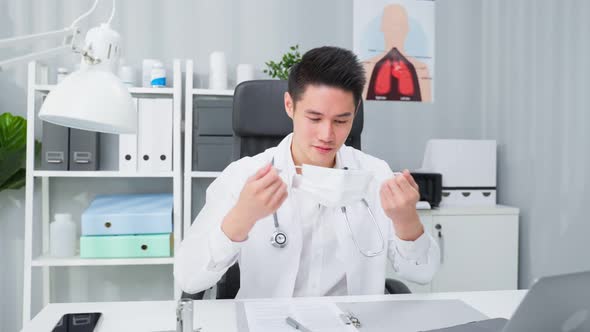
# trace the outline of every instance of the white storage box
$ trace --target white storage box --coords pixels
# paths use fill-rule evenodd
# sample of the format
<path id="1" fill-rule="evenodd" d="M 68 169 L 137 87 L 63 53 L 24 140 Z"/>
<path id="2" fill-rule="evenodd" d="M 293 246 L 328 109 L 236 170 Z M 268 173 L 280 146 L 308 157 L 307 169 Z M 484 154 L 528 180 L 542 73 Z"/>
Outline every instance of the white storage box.
<path id="1" fill-rule="evenodd" d="M 443 188 L 441 202 L 438 207 L 457 207 L 480 206 L 496 206 L 496 190 L 469 189 L 471 188 L 447 190 Z"/>
<path id="2" fill-rule="evenodd" d="M 434 139 L 428 141 L 421 171 L 433 172 L 442 174 L 443 191 L 440 206 L 487 206 L 496 205 L 496 140 L 468 140 L 446 139 Z"/>

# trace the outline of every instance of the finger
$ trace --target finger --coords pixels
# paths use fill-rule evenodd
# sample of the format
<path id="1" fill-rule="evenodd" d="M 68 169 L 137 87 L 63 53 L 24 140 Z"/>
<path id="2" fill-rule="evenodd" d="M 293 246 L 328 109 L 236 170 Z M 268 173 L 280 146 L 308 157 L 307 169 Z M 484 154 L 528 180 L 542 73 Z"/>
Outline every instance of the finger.
<path id="1" fill-rule="evenodd" d="M 392 199 L 394 206 L 399 206 L 404 205 L 407 200 L 408 193 L 402 188 L 398 182 L 402 177 L 397 177 L 392 179 L 388 180 L 388 186 L 392 193 Z M 407 184 L 407 188 L 411 190 L 413 190 L 409 184 Z"/>
<path id="2" fill-rule="evenodd" d="M 393 194 L 391 190 L 386 182 L 384 182 L 381 187 L 380 192 L 381 201 L 382 205 L 384 208 L 389 207 L 393 207 L 394 202 L 393 199 Z"/>
<path id="3" fill-rule="evenodd" d="M 268 204 L 271 199 L 280 189 L 283 186 L 284 182 L 280 181 L 276 181 L 266 188 L 260 193 L 262 201 L 266 204 Z"/>
<path id="4" fill-rule="evenodd" d="M 288 193 L 286 184 L 285 183 L 271 199 L 269 203 L 269 204 L 272 208 L 275 212 L 284 202 L 288 196 Z"/>
<path id="5" fill-rule="evenodd" d="M 415 200 L 419 200 L 419 192 L 413 187 L 411 185 L 408 181 L 405 176 L 401 176 L 396 178 L 395 179 L 396 183 L 400 188 L 402 190 L 402 194 L 397 198 L 399 198 L 398 202 L 401 204 L 404 204 L 415 201 Z"/>
<path id="6" fill-rule="evenodd" d="M 269 171 L 271 168 L 271 164 L 269 163 L 264 166 L 265 167 L 260 168 L 257 172 L 248 179 L 248 182 L 250 182 L 258 180 L 265 176 Z"/>
<path id="7" fill-rule="evenodd" d="M 397 182 L 397 177 L 394 178 L 390 179 L 386 181 L 387 186 L 390 190 L 393 197 L 400 196 L 404 193 Z"/>
<path id="8" fill-rule="evenodd" d="M 256 192 L 260 192 L 260 191 L 264 190 L 278 181 L 282 181 L 278 174 L 276 170 L 277 169 L 271 168 L 264 176 L 256 181 Z"/>
<path id="9" fill-rule="evenodd" d="M 410 193 L 415 191 L 415 190 L 411 185 L 404 173 L 404 176 L 400 176 L 395 178 L 395 180 L 398 185 L 402 191 L 406 194 Z"/>
<path id="10" fill-rule="evenodd" d="M 409 171 L 409 170 L 405 169 L 403 173 L 406 178 L 410 184 L 415 190 L 419 192 L 419 187 L 415 180 Z"/>

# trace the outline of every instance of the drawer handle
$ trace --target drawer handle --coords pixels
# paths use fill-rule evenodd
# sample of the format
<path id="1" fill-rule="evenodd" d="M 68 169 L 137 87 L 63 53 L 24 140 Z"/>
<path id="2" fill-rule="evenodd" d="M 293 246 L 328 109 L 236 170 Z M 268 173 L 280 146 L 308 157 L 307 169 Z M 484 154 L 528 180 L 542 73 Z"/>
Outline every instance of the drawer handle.
<path id="1" fill-rule="evenodd" d="M 436 224 L 435 227 L 438 233 L 438 237 L 437 238 L 439 246 L 440 252 L 440 263 L 443 264 L 444 262 L 444 240 L 442 232 L 442 225 L 440 224 Z"/>
<path id="2" fill-rule="evenodd" d="M 106 222 L 105 225 L 106 228 L 110 228 L 112 226 L 111 222 Z"/>
<path id="3" fill-rule="evenodd" d="M 468 197 L 472 194 L 469 192 L 462 192 L 462 194 L 464 197 Z"/>
<path id="4" fill-rule="evenodd" d="M 491 192 L 483 192 L 483 196 L 485 197 L 489 197 L 491 194 Z"/>
<path id="5" fill-rule="evenodd" d="M 148 246 L 144 244 L 141 246 L 141 249 L 145 251 L 146 249 L 147 251 Z"/>
<path id="6" fill-rule="evenodd" d="M 442 192 L 442 196 L 445 197 L 449 197 L 450 196 L 450 192 Z"/>

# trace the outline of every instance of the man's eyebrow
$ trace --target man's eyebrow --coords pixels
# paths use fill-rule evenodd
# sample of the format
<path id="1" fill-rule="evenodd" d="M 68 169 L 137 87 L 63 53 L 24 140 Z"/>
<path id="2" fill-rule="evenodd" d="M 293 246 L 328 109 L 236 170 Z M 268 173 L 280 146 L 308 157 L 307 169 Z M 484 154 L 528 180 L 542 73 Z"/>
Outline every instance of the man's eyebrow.
<path id="1" fill-rule="evenodd" d="M 323 116 L 324 114 L 320 112 L 312 110 L 306 110 L 305 113 L 308 114 L 318 116 Z M 342 118 L 352 116 L 353 113 L 351 112 L 345 112 L 347 113 L 343 113 L 336 116 L 338 118 Z"/>

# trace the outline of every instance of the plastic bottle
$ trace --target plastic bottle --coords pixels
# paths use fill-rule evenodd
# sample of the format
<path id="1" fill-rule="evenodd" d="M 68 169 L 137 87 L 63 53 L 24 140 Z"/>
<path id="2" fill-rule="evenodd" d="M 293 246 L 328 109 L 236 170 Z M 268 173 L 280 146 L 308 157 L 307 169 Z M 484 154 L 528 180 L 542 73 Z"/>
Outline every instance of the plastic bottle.
<path id="1" fill-rule="evenodd" d="M 165 69 L 162 63 L 160 62 L 155 62 L 152 67 L 151 74 L 151 86 L 154 87 L 165 87 L 166 85 L 166 74 Z"/>
<path id="2" fill-rule="evenodd" d="M 63 213 L 59 213 L 54 215 L 54 221 L 50 225 L 50 254 L 54 257 L 71 257 L 76 255 L 76 225 L 72 219 L 71 214 Z"/>

